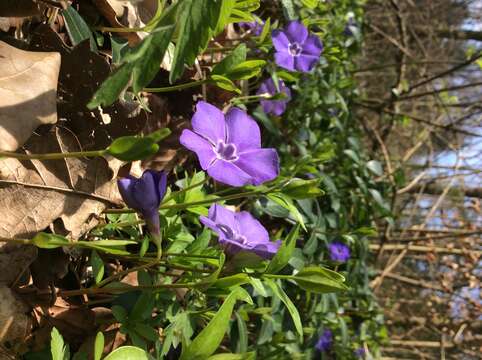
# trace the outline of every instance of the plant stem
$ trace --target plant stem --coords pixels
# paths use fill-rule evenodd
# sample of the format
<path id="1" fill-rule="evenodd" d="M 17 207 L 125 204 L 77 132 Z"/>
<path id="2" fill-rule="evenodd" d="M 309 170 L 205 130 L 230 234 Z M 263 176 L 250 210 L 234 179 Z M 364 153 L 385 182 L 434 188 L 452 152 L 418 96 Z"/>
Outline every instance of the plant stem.
<path id="1" fill-rule="evenodd" d="M 103 156 L 106 152 L 106 150 L 96 150 L 94 151 L 85 151 L 75 152 L 57 153 L 35 154 L 23 154 L 11 152 L 4 151 L 0 151 L 0 158 L 3 157 L 15 158 L 21 160 L 54 160 L 68 158 L 93 157 Z"/>
<path id="2" fill-rule="evenodd" d="M 9 238 L 0 237 L 0 242 L 5 242 L 21 244 L 26 245 L 32 245 L 31 240 L 27 239 L 23 239 Z"/>
<path id="3" fill-rule="evenodd" d="M 208 82 L 209 82 L 209 80 L 203 79 L 204 80 L 200 80 L 183 84 L 175 85 L 166 87 L 152 88 L 144 88 L 143 91 L 157 93 L 176 91 L 183 90 L 188 88 L 195 87 L 202 85 Z"/>

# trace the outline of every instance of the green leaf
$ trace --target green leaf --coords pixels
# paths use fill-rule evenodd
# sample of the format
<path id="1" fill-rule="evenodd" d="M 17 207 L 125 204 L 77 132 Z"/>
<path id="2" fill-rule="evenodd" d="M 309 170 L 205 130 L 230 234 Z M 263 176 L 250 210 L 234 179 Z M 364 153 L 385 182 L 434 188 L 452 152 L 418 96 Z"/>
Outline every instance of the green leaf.
<path id="1" fill-rule="evenodd" d="M 376 175 L 378 176 L 382 176 L 383 174 L 383 170 L 382 166 L 380 162 L 375 160 L 370 160 L 372 161 L 368 161 L 366 165 L 368 169 Z"/>
<path id="2" fill-rule="evenodd" d="M 40 232 L 36 234 L 32 240 L 32 244 L 40 248 L 47 249 L 52 249 L 57 248 L 63 246 L 67 246 L 71 243 L 64 237 L 57 235 Z"/>
<path id="3" fill-rule="evenodd" d="M 103 277 L 104 273 L 104 264 L 102 260 L 94 249 L 91 253 L 90 262 L 91 265 L 93 270 L 93 274 L 95 279 L 96 284 L 100 283 Z"/>
<path id="4" fill-rule="evenodd" d="M 80 43 L 85 40 L 89 39 L 90 45 L 91 50 L 97 53 L 97 47 L 94 38 L 90 29 L 86 23 L 76 10 L 71 6 L 69 6 L 64 10 L 61 11 L 65 21 L 65 25 L 71 41 L 74 46 L 78 45 Z"/>
<path id="5" fill-rule="evenodd" d="M 316 293 L 328 293 L 342 290 L 346 290 L 349 288 L 344 284 L 345 278 L 341 274 L 319 266 L 311 266 L 305 268 L 297 273 L 297 274 L 291 277 L 297 284 L 299 286 L 304 290 Z"/>
<path id="6" fill-rule="evenodd" d="M 70 358 L 70 353 L 68 345 L 65 345 L 63 339 L 61 335 L 55 327 L 52 328 L 50 346 L 51 348 L 52 360 L 69 360 Z"/>
<path id="7" fill-rule="evenodd" d="M 284 208 L 288 210 L 293 217 L 302 227 L 306 232 L 306 229 L 303 218 L 301 214 L 290 198 L 285 195 L 281 193 L 272 193 L 267 195 L 268 198 Z"/>
<path id="8" fill-rule="evenodd" d="M 148 37 L 146 37 L 142 43 L 142 49 L 138 50 L 143 54 L 135 63 L 132 74 L 132 84 L 133 92 L 137 93 L 143 90 L 143 88 L 147 86 L 159 71 L 160 62 L 161 62 L 168 47 L 175 29 L 174 25 L 170 25 L 158 28 L 151 33 Z"/>
<path id="9" fill-rule="evenodd" d="M 159 334 L 153 327 L 146 324 L 137 322 L 133 326 L 134 330 L 140 335 L 144 338 L 153 342 L 159 340 Z"/>
<path id="10" fill-rule="evenodd" d="M 228 328 L 230 320 L 236 301 L 240 300 L 252 304 L 252 300 L 247 292 L 243 288 L 238 287 L 231 292 L 225 300 L 217 312 L 208 324 L 196 337 L 189 346 L 185 347 L 181 355 L 180 360 L 204 360 L 214 353 L 221 343 Z"/>
<path id="11" fill-rule="evenodd" d="M 265 22 L 263 29 L 257 41 L 258 44 L 260 44 L 264 43 L 270 32 L 271 28 L 271 21 L 269 17 Z"/>
<path id="12" fill-rule="evenodd" d="M 265 283 L 270 287 L 273 292 L 285 305 L 287 309 L 290 314 L 296 329 L 301 340 L 303 339 L 303 330 L 300 316 L 298 311 L 296 307 L 291 300 L 280 286 L 276 282 L 269 278 L 265 278 Z"/>
<path id="13" fill-rule="evenodd" d="M 87 105 L 88 109 L 93 109 L 99 106 L 108 106 L 117 100 L 122 91 L 126 89 L 131 79 L 134 88 L 137 92 L 149 84 L 157 73 L 161 62 L 172 38 L 175 27 L 174 25 L 176 20 L 175 15 L 179 4 L 177 3 L 170 6 L 162 12 L 162 15 L 155 27 L 149 35 L 145 37 L 141 43 L 134 48 L 124 54 L 123 59 L 124 63 L 112 74 L 104 81 L 91 100 Z"/>
<path id="14" fill-rule="evenodd" d="M 213 287 L 220 288 L 229 288 L 237 286 L 240 286 L 250 282 L 250 279 L 248 275 L 244 273 L 238 273 L 240 274 L 230 275 L 232 276 L 223 277 L 218 279 L 214 282 Z"/>
<path id="15" fill-rule="evenodd" d="M 248 347 L 248 331 L 246 323 L 239 313 L 237 311 L 235 314 L 237 326 L 238 334 L 238 343 L 236 347 L 236 352 L 240 353 L 244 353 L 247 351 Z"/>
<path id="16" fill-rule="evenodd" d="M 237 0 L 236 5 L 236 9 L 247 12 L 253 12 L 258 9 L 260 8 L 260 0 Z"/>
<path id="17" fill-rule="evenodd" d="M 229 73 L 235 66 L 245 61 L 247 54 L 247 50 L 246 45 L 243 43 L 236 47 L 233 51 L 220 62 L 214 66 L 211 75 L 225 75 Z"/>
<path id="18" fill-rule="evenodd" d="M 113 305 L 115 306 L 112 306 L 111 310 L 116 320 L 122 324 L 127 322 L 128 318 L 128 314 L 126 310 L 121 306 L 117 305 Z"/>
<path id="19" fill-rule="evenodd" d="M 178 79 L 183 73 L 185 64 L 189 66 L 193 64 L 198 54 L 205 48 L 218 24 L 219 15 L 222 7 L 222 0 L 185 0 L 179 3 L 179 8 L 176 16 L 178 25 L 176 47 L 169 79 L 171 83 Z"/>
<path id="20" fill-rule="evenodd" d="M 255 360 L 256 358 L 256 354 L 255 352 L 251 352 L 249 353 L 238 354 L 230 353 L 222 353 L 214 355 L 209 357 L 208 360 Z"/>
<path id="21" fill-rule="evenodd" d="M 221 8 L 219 14 L 218 20 L 214 33 L 216 35 L 223 31 L 225 26 L 229 23 L 230 15 L 231 17 L 232 12 L 236 5 L 236 0 L 222 0 Z"/>
<path id="22" fill-rule="evenodd" d="M 99 331 L 96 336 L 95 340 L 94 349 L 94 360 L 101 360 L 102 355 L 104 350 L 104 345 L 105 341 L 104 340 L 104 336 L 102 332 L 100 331 Z"/>
<path id="23" fill-rule="evenodd" d="M 240 94 L 242 92 L 241 91 L 231 80 L 224 76 L 218 75 L 211 75 L 211 82 L 215 85 L 223 89 Z"/>
<path id="24" fill-rule="evenodd" d="M 195 287 L 205 290 L 211 286 L 218 279 L 219 275 L 223 268 L 225 261 L 225 254 L 221 253 L 219 258 L 218 267 L 215 272 L 206 277 L 200 282 Z"/>
<path id="25" fill-rule="evenodd" d="M 319 0 L 301 0 L 302 4 L 311 9 L 315 9 L 317 7 Z"/>
<path id="26" fill-rule="evenodd" d="M 285 186 L 281 190 L 282 193 L 290 197 L 290 198 L 299 199 L 315 198 L 324 194 L 324 191 L 320 189 L 320 179 L 304 180 L 305 179 L 294 178 Z"/>
<path id="27" fill-rule="evenodd" d="M 243 80 L 251 78 L 259 74 L 267 62 L 263 60 L 247 60 L 233 67 L 229 71 L 226 75 L 232 80 Z"/>
<path id="28" fill-rule="evenodd" d="M 283 269 L 288 263 L 291 257 L 296 245 L 296 241 L 298 237 L 299 233 L 299 229 L 300 225 L 298 224 L 294 227 L 293 227 L 283 242 L 280 248 L 268 265 L 266 272 L 272 274 L 276 273 Z"/>
<path id="29" fill-rule="evenodd" d="M 281 3 L 283 7 L 283 11 L 285 16 L 288 20 L 294 20 L 297 18 L 295 8 L 293 2 L 293 0 L 281 0 Z"/>
<path id="30" fill-rule="evenodd" d="M 117 139 L 108 147 L 107 152 L 114 157 L 121 160 L 126 161 L 131 161 L 140 160 L 155 154 L 159 150 L 159 146 L 149 138 L 143 137 L 129 136 L 125 136 Z"/>
<path id="31" fill-rule="evenodd" d="M 149 360 L 148 354 L 142 349 L 137 347 L 131 346 L 125 346 L 117 348 L 102 360 Z"/>
<path id="32" fill-rule="evenodd" d="M 120 94 L 128 85 L 128 83 L 131 78 L 132 70 L 135 65 L 126 63 L 119 68 L 104 81 L 100 87 L 96 92 L 93 97 L 87 105 L 88 109 L 94 109 L 100 106 L 107 106 L 115 102 L 118 98 Z"/>

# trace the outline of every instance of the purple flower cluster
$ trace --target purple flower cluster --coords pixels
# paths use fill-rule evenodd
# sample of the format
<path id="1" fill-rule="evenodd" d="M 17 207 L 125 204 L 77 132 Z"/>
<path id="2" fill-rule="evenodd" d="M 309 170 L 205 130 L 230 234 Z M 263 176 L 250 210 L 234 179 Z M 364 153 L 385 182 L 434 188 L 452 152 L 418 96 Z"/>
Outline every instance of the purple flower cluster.
<path id="1" fill-rule="evenodd" d="M 261 148 L 261 137 L 259 125 L 245 112 L 238 108 L 233 108 L 225 114 L 213 105 L 203 101 L 198 101 L 192 120 L 192 130 L 183 130 L 179 142 L 188 149 L 195 152 L 202 168 L 215 180 L 231 186 L 259 185 L 276 178 L 279 173 L 279 159 L 275 148 Z M 235 213 L 215 203 L 209 210 L 208 216 L 199 218 L 203 224 L 218 234 L 219 242 L 228 254 L 235 254 L 240 251 L 250 251 L 266 259 L 272 258 L 280 246 L 280 242 L 271 242 L 265 228 L 247 212 Z M 292 21 L 282 30 L 273 31 L 272 38 L 275 49 L 275 61 L 279 66 L 292 71 L 309 72 L 318 61 L 323 48 L 322 44 L 317 36 L 309 34 L 308 29 L 300 22 Z M 153 237 L 158 239 L 158 246 L 160 251 L 160 227 L 158 209 L 166 191 L 166 173 L 146 170 L 140 178 L 129 176 L 118 181 L 119 190 L 126 204 L 142 214 Z M 256 94 L 274 96 L 280 93 L 285 97 L 280 99 L 261 99 L 261 105 L 267 114 L 282 115 L 291 96 L 291 91 L 280 79 L 276 85 L 272 79 L 265 80 Z M 263 29 L 263 22 L 239 23 L 242 28 L 259 37 Z"/>
<path id="2" fill-rule="evenodd" d="M 333 335 L 331 330 L 327 329 L 326 328 L 318 340 L 315 346 L 316 349 L 322 352 L 326 352 L 330 350 L 332 346 L 333 342 Z"/>
<path id="3" fill-rule="evenodd" d="M 220 205 L 214 204 L 209 210 L 208 217 L 201 216 L 200 219 L 203 224 L 219 235 L 219 242 L 228 254 L 233 255 L 241 251 L 247 251 L 252 252 L 265 259 L 270 259 L 275 255 L 280 246 L 280 241 L 276 242 L 270 242 L 267 230 L 250 213 L 243 211 L 235 213 Z"/>
<path id="4" fill-rule="evenodd" d="M 333 242 L 328 246 L 330 258 L 333 261 L 342 262 L 346 262 L 350 257 L 350 248 L 346 245 L 340 242 Z"/>

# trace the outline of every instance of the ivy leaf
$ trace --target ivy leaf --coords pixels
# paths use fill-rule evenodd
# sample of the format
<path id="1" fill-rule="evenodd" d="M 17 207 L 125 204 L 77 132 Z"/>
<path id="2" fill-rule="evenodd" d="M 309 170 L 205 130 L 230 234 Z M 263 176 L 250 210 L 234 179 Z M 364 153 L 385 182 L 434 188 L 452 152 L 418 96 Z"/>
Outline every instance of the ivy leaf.
<path id="1" fill-rule="evenodd" d="M 172 84 L 183 74 L 185 64 L 189 66 L 193 64 L 198 54 L 205 48 L 218 24 L 218 20 L 222 5 L 222 0 L 185 0 L 179 3 L 179 8 L 176 17 L 178 20 L 177 38 L 176 47 L 169 79 Z"/>
<path id="2" fill-rule="evenodd" d="M 89 27 L 83 19 L 79 14 L 72 6 L 69 6 L 64 10 L 61 11 L 65 21 L 65 25 L 71 41 L 74 46 L 77 45 L 83 41 L 89 39 L 90 45 L 91 50 L 97 53 L 97 48 L 95 40 Z"/>

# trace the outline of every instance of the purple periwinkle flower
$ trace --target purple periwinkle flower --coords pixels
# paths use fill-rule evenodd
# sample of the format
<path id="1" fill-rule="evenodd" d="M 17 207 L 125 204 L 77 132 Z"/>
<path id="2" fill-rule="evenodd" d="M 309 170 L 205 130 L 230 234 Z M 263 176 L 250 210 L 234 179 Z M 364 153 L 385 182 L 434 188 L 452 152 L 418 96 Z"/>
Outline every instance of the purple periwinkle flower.
<path id="1" fill-rule="evenodd" d="M 253 35 L 258 36 L 260 36 L 263 30 L 264 26 L 264 22 L 254 21 L 252 22 L 240 22 L 239 24 L 240 28 L 241 28 L 246 31 L 250 31 Z"/>
<path id="2" fill-rule="evenodd" d="M 309 72 L 318 63 L 323 47 L 322 43 L 318 36 L 309 33 L 307 28 L 300 21 L 292 21 L 287 24 L 283 31 L 275 29 L 272 33 L 272 39 L 275 50 L 275 61 L 277 65 L 291 71 Z"/>
<path id="3" fill-rule="evenodd" d="M 261 139 L 259 126 L 247 113 L 238 108 L 232 108 L 225 116 L 219 109 L 204 101 L 199 101 L 196 106 L 196 111 L 192 119 L 192 130 L 183 130 L 180 139 L 181 144 L 190 150 L 196 153 L 202 168 L 214 179 L 222 183 L 233 186 L 258 185 L 277 177 L 279 173 L 279 160 L 276 150 L 271 148 L 261 148 Z"/>
<path id="4" fill-rule="evenodd" d="M 281 241 L 271 242 L 267 230 L 247 211 L 233 212 L 222 206 L 215 204 L 210 207 L 207 217 L 201 216 L 200 221 L 206 226 L 218 234 L 220 244 L 228 254 L 233 255 L 241 251 L 245 251 L 252 252 L 265 259 L 270 259 L 275 255 L 281 245 Z"/>
<path id="5" fill-rule="evenodd" d="M 333 342 L 333 335 L 331 330 L 327 329 L 328 330 L 324 330 L 324 331 L 318 340 L 315 346 L 316 349 L 323 352 L 326 352 L 330 350 L 332 346 Z"/>
<path id="6" fill-rule="evenodd" d="M 342 262 L 346 262 L 350 257 L 350 250 L 348 246 L 340 242 L 334 242 L 329 245 L 329 251 L 330 259 L 333 261 Z"/>
<path id="7" fill-rule="evenodd" d="M 357 349 L 354 352 L 355 356 L 358 358 L 364 358 L 366 353 L 365 348 L 361 347 Z"/>
<path id="8" fill-rule="evenodd" d="M 291 91 L 285 84 L 282 80 L 278 80 L 278 85 L 279 91 L 277 90 L 274 82 L 271 77 L 263 82 L 257 92 L 257 95 L 268 94 L 271 96 L 281 93 L 285 95 L 284 99 L 275 100 L 263 99 L 260 100 L 263 110 L 267 114 L 273 114 L 279 116 L 285 112 L 287 104 L 291 98 Z"/>
<path id="9" fill-rule="evenodd" d="M 162 171 L 146 170 L 140 178 L 130 176 L 117 180 L 120 193 L 125 203 L 131 208 L 136 210 L 142 214 L 151 233 L 154 237 L 160 233 L 160 229 L 158 209 L 163 198 L 166 192 L 167 182 L 167 177 L 166 173 Z"/>

